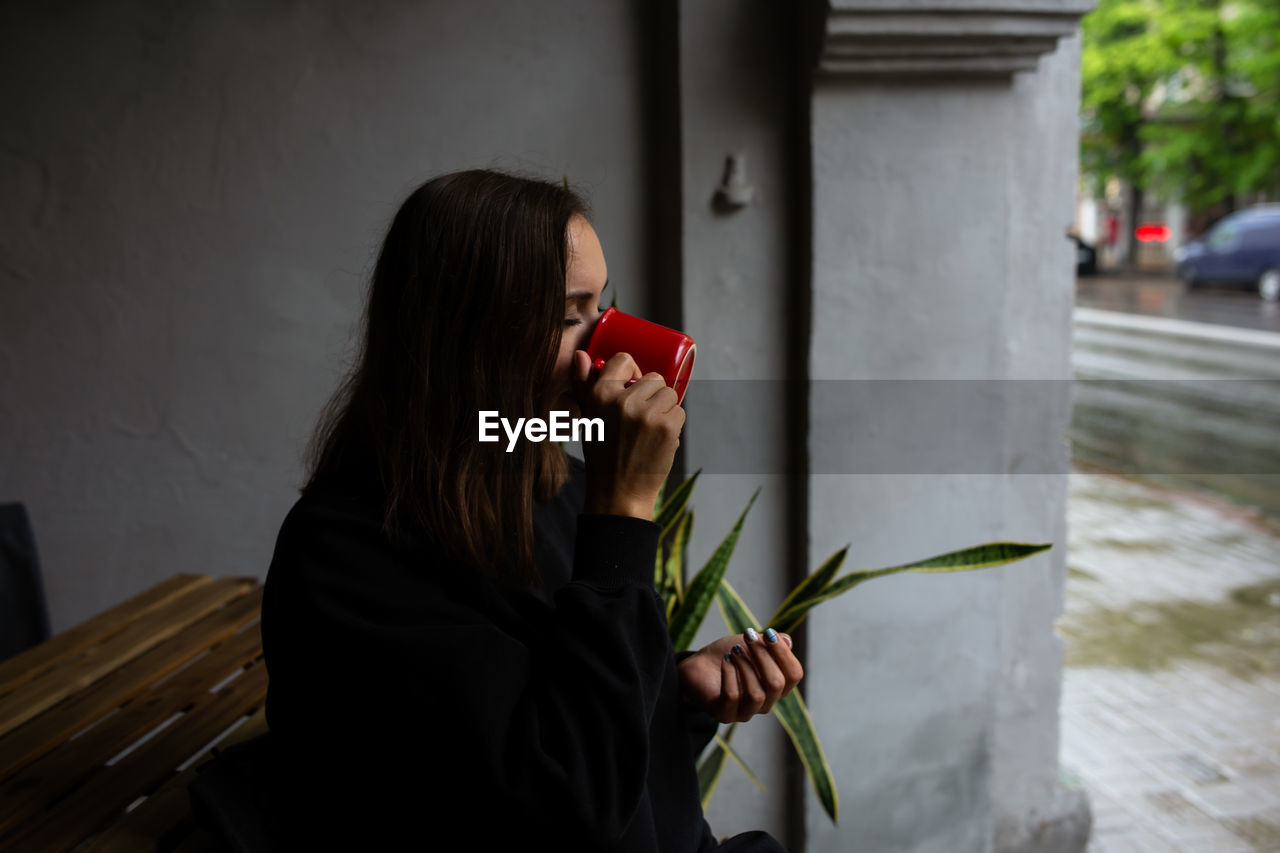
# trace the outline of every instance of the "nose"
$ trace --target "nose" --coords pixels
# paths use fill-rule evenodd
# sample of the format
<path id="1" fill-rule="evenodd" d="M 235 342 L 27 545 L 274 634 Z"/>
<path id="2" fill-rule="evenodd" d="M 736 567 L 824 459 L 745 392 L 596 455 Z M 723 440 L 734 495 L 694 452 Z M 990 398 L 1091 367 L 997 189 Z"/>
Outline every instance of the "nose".
<path id="1" fill-rule="evenodd" d="M 579 348 L 584 350 L 590 353 L 590 347 L 601 320 L 604 317 L 605 311 L 600 311 L 594 319 L 583 325 L 583 337 Z M 603 359 L 594 357 L 593 366 L 598 370 L 603 368 Z"/>
<path id="2" fill-rule="evenodd" d="M 595 332 L 600 320 L 603 315 L 603 310 L 595 318 L 585 325 L 586 330 L 584 340 L 584 346 L 589 343 Z"/>

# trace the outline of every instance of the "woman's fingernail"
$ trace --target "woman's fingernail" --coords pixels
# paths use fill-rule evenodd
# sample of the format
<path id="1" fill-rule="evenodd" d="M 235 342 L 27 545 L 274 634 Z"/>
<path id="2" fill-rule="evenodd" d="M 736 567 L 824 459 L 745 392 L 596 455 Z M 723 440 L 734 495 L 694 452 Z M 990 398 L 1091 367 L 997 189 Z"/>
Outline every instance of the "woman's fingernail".
<path id="1" fill-rule="evenodd" d="M 732 660 L 732 654 L 730 653 L 725 653 L 724 658 L 725 662 L 731 662 Z"/>
<path id="2" fill-rule="evenodd" d="M 744 654 L 742 647 L 739 645 L 734 645 L 732 649 L 732 653 L 740 655 Z"/>
<path id="3" fill-rule="evenodd" d="M 778 642 L 778 634 L 774 629 L 768 628 L 765 632 L 765 638 L 769 643 L 774 644 Z"/>
<path id="4" fill-rule="evenodd" d="M 753 628 L 749 627 L 745 630 L 745 634 L 747 641 L 753 643 L 758 641 L 760 635 Z"/>

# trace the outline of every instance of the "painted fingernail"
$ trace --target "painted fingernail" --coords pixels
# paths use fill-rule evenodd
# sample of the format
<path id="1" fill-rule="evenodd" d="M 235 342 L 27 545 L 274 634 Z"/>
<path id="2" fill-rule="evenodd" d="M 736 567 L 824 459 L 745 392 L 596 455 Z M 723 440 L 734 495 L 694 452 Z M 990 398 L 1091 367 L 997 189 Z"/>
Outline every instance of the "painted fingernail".
<path id="1" fill-rule="evenodd" d="M 732 654 L 730 653 L 725 653 L 724 658 L 725 662 L 731 662 L 732 660 Z"/>
<path id="2" fill-rule="evenodd" d="M 735 645 L 732 649 L 732 653 L 740 655 L 744 654 L 742 647 L 739 645 Z"/>
<path id="3" fill-rule="evenodd" d="M 774 644 L 778 642 L 778 634 L 774 629 L 768 628 L 765 632 L 765 638 L 769 643 Z"/>
<path id="4" fill-rule="evenodd" d="M 745 630 L 745 634 L 747 641 L 753 643 L 758 641 L 760 635 L 753 628 L 749 627 Z"/>

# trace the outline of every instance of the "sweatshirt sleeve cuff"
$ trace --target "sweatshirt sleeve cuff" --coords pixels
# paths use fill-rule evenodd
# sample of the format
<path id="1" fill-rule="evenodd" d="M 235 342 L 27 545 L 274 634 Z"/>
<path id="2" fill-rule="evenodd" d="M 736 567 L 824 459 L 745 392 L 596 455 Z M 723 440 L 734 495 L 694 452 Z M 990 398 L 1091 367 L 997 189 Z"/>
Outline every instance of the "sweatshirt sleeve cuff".
<path id="1" fill-rule="evenodd" d="M 635 517 L 606 514 L 583 513 L 578 516 L 572 581 L 588 581 L 599 585 L 615 587 L 631 583 L 652 585 L 654 566 L 660 530 L 656 523 Z"/>
<path id="2" fill-rule="evenodd" d="M 719 723 L 705 711 L 690 704 L 682 698 L 681 705 L 682 718 L 689 739 L 691 751 L 695 759 L 700 757 L 718 730 Z M 696 650 L 683 650 L 676 653 L 677 666 L 687 658 L 695 654 Z"/>

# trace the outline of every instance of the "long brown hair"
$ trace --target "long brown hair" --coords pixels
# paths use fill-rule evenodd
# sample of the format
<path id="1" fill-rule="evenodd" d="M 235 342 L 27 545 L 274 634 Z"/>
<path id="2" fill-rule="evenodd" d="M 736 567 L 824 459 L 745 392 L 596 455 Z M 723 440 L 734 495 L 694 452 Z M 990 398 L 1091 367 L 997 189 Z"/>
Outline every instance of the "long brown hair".
<path id="1" fill-rule="evenodd" d="M 376 477 L 384 501 L 383 529 L 390 538 L 423 530 L 453 558 L 493 576 L 540 584 L 533 554 L 532 498 L 550 498 L 569 476 L 564 452 L 556 442 L 519 442 L 507 453 L 506 442 L 478 442 L 478 411 L 495 410 L 506 418 L 545 416 L 563 325 L 568 254 L 567 227 L 572 216 L 587 212 L 584 200 L 564 185 L 485 170 L 445 174 L 418 187 L 401 206 L 389 229 L 375 267 L 363 316 L 363 340 L 356 364 L 323 410 L 306 453 L 308 490 L 327 473 L 363 468 L 363 477 Z"/>

